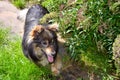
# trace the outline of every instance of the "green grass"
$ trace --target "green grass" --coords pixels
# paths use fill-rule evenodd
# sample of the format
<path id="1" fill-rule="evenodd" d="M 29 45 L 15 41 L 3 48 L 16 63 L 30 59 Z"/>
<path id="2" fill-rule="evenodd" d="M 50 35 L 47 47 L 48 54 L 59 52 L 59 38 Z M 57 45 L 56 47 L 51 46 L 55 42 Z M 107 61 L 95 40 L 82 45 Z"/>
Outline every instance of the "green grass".
<path id="1" fill-rule="evenodd" d="M 100 78 L 98 79 L 94 79 L 97 80 L 115 80 L 120 79 L 114 75 L 112 75 L 116 73 L 115 72 L 111 64 L 110 65 L 110 61 L 109 56 L 104 55 L 99 53 L 93 53 L 88 51 L 85 53 L 81 53 L 79 56 L 79 63 L 80 61 L 79 65 L 82 65 L 80 67 L 82 70 L 87 72 L 89 77 L 88 76 L 89 80 L 92 76 L 89 74 L 94 74 L 95 76 L 96 78 L 96 76 Z"/>
<path id="2" fill-rule="evenodd" d="M 7 34 L 9 33 L 8 30 L 4 29 L 0 29 L 0 42 L 1 40 L 0 45 L 0 80 L 52 80 L 50 79 L 49 79 L 50 71 L 46 68 L 42 67 L 38 67 L 27 59 L 23 54 L 21 47 L 21 40 L 23 39 L 16 37 L 10 37 L 12 36 Z"/>
<path id="3" fill-rule="evenodd" d="M 25 8 L 26 2 L 25 0 L 12 0 L 12 2 L 17 8 L 21 9 Z"/>
<path id="4" fill-rule="evenodd" d="M 104 56 L 100 54 L 97 54 L 88 52 L 86 53 L 81 54 L 81 61 L 82 59 L 85 63 L 85 65 L 90 66 L 92 66 L 96 69 L 102 69 L 102 71 L 107 71 L 107 69 L 110 65 L 109 66 L 108 60 L 109 60 L 107 56 L 104 55 Z M 99 63 L 98 64 L 98 62 L 99 62 Z"/>

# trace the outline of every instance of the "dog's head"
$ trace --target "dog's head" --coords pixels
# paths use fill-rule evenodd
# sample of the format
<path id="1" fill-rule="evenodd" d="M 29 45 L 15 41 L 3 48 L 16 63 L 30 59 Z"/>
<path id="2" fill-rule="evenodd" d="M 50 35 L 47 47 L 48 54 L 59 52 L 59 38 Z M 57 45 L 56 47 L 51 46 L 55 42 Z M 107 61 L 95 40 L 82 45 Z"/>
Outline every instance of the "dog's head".
<path id="1" fill-rule="evenodd" d="M 30 36 L 32 37 L 33 41 L 33 42 L 37 44 L 36 47 L 39 47 L 41 50 L 45 55 L 49 63 L 53 63 L 55 60 L 57 53 L 58 49 L 57 38 L 56 32 L 58 29 L 58 25 L 59 24 L 55 23 L 48 26 L 44 26 L 40 25 L 35 26 L 33 30 L 30 32 Z"/>

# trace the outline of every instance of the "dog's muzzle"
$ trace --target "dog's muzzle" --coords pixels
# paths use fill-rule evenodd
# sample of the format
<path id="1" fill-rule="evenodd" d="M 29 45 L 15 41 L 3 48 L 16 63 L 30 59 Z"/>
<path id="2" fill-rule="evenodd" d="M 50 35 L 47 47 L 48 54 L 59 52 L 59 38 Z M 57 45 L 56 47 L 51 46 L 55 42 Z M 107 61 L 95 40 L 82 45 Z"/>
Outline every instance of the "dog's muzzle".
<path id="1" fill-rule="evenodd" d="M 54 60 L 56 52 L 55 54 L 55 52 L 51 53 L 51 55 L 46 54 L 46 52 L 45 51 L 41 49 L 41 50 L 45 55 L 49 63 L 52 63 L 56 60 Z"/>

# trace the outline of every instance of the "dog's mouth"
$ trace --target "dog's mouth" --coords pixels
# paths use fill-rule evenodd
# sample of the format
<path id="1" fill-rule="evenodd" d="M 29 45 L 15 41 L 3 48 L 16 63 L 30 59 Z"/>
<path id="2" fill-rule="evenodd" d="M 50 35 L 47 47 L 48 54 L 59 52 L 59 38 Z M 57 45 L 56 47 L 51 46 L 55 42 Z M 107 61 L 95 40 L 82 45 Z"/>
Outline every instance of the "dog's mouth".
<path id="1" fill-rule="evenodd" d="M 53 63 L 54 61 L 54 57 L 50 55 L 47 55 L 47 60 L 48 58 L 49 63 Z"/>
<path id="2" fill-rule="evenodd" d="M 54 61 L 54 56 L 50 55 L 47 55 L 44 51 L 43 49 L 42 51 L 45 55 L 49 63 L 53 63 Z"/>

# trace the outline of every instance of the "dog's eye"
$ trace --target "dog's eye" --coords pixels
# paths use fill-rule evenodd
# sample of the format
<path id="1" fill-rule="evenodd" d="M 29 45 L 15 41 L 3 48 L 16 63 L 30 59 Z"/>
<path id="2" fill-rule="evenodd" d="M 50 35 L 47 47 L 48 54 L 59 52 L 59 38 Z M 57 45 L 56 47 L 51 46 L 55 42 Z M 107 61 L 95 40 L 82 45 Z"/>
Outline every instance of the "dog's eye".
<path id="1" fill-rule="evenodd" d="M 44 40 L 46 41 L 42 41 L 41 44 L 45 47 L 49 46 L 48 45 L 48 41 Z"/>

